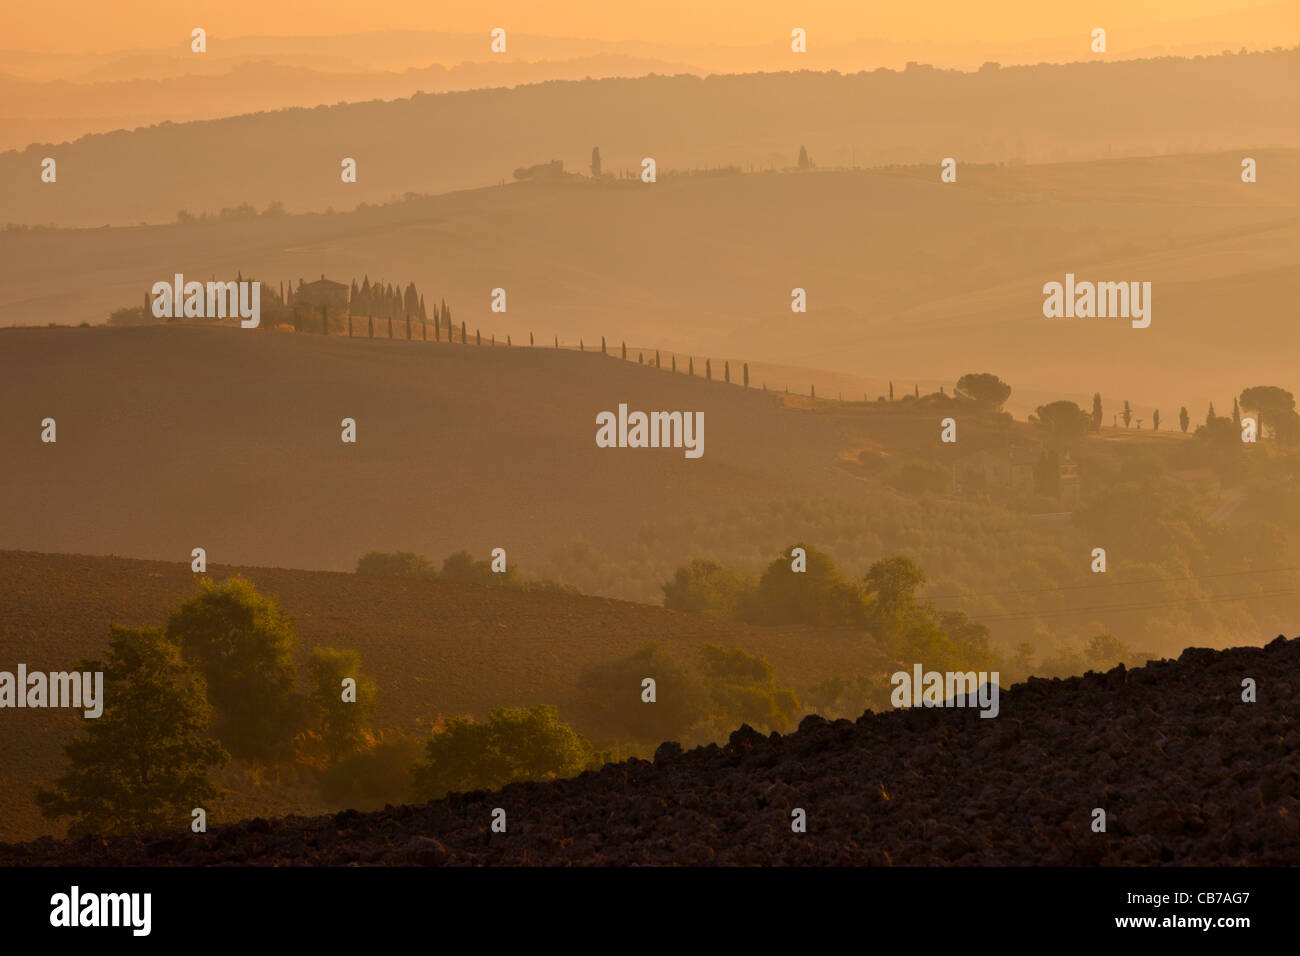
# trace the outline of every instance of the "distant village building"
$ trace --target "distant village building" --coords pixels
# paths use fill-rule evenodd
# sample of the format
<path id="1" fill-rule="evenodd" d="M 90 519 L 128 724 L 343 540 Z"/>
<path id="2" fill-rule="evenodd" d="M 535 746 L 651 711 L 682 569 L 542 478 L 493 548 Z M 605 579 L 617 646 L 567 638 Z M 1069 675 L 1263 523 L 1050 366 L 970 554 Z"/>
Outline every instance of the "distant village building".
<path id="1" fill-rule="evenodd" d="M 331 309 L 346 310 L 348 305 L 350 287 L 346 284 L 329 280 L 322 274 L 319 280 L 304 284 L 300 278 L 294 297 L 294 304 L 316 308 L 326 306 Z"/>
<path id="2" fill-rule="evenodd" d="M 1072 511 L 1080 504 L 1080 484 L 1077 464 L 1072 461 L 1067 451 L 1060 462 L 1059 493 L 1059 499 L 1063 508 Z"/>
<path id="3" fill-rule="evenodd" d="M 1021 494 L 1034 495 L 1036 484 L 1036 471 L 1040 458 L 1041 446 L 1027 443 L 1017 443 L 1006 447 L 980 449 L 965 456 L 954 464 L 954 490 L 959 494 L 994 488 L 1005 489 Z"/>
<path id="4" fill-rule="evenodd" d="M 1073 462 L 1068 452 L 1057 455 L 1038 442 L 1019 441 L 1002 447 L 980 449 L 969 453 L 953 464 L 953 488 L 957 494 L 969 494 L 985 490 L 1000 490 L 1024 496 L 1041 495 L 1058 498 L 1063 509 L 1071 510 L 1078 506 L 1080 498 L 1080 481 L 1077 464 Z"/>

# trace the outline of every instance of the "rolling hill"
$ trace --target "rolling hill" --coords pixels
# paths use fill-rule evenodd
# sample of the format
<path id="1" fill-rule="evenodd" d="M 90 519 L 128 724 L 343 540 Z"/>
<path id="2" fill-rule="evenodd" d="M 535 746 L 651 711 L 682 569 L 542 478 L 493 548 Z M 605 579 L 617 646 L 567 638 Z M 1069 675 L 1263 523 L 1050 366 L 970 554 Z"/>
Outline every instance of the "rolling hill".
<path id="1" fill-rule="evenodd" d="M 956 184 L 940 183 L 936 165 L 905 169 L 667 178 L 651 186 L 637 182 L 524 183 L 415 199 L 356 212 L 118 229 L 0 232 L 0 324 L 101 323 L 112 308 L 137 304 L 151 284 L 179 272 L 200 278 L 253 275 L 272 284 L 320 275 L 410 281 L 449 302 L 457 319 L 502 339 L 598 343 L 600 335 L 631 346 L 779 366 L 754 376 L 754 382 L 851 398 L 885 393 L 888 383 L 950 384 L 966 371 L 992 370 L 1014 386 L 1010 407 L 1022 416 L 1046 401 L 1065 396 L 1086 404 L 1095 391 L 1173 416 L 1185 404 L 1197 419 L 1209 400 L 1221 404 L 1247 384 L 1290 382 L 1289 355 L 1300 343 L 1288 318 L 1300 242 L 1300 151 L 1254 151 L 1261 179 L 1250 186 L 1240 181 L 1241 153 L 1216 153 L 1039 166 L 960 166 Z M 1042 286 L 1069 273 L 1097 281 L 1151 281 L 1152 326 L 1138 331 L 1121 319 L 1045 320 Z M 807 290 L 808 313 L 791 313 L 791 289 Z M 508 312 L 490 312 L 492 289 L 507 290 Z"/>
<path id="2" fill-rule="evenodd" d="M 570 168 L 586 170 L 593 146 L 601 147 L 605 171 L 640 171 L 643 157 L 655 157 L 662 171 L 711 167 L 792 168 L 802 144 L 822 167 L 933 163 L 951 155 L 966 163 L 1062 161 L 1228 149 L 1296 148 L 1300 142 L 1294 119 L 1300 87 L 1300 48 L 1251 54 L 980 69 L 969 73 L 910 64 L 906 71 L 800 72 L 659 76 L 546 82 L 516 87 L 414 95 L 406 99 L 315 106 L 95 134 L 58 146 L 39 144 L 0 154 L 0 205 L 6 222 L 92 226 L 173 221 L 179 209 L 215 211 L 247 202 L 260 209 L 277 200 L 293 211 L 341 210 L 414 192 L 441 193 L 509 180 L 514 169 L 561 158 Z M 357 182 L 342 183 L 339 164 L 345 156 L 358 160 Z M 41 181 L 41 160 L 56 158 L 60 171 L 56 184 Z"/>
<path id="3" fill-rule="evenodd" d="M 706 643 L 739 646 L 768 658 L 779 681 L 801 688 L 834 675 L 868 670 L 885 659 L 867 635 L 800 628 L 764 628 L 610 599 L 405 579 L 381 579 L 352 574 L 211 565 L 209 578 L 244 575 L 294 617 L 299 635 L 298 664 L 301 671 L 313 646 L 354 648 L 379 689 L 374 726 L 426 734 L 437 717 L 469 713 L 481 718 L 493 707 L 565 703 L 575 691 L 578 674 L 585 665 L 618 658 L 654 640 L 683 662 L 692 662 Z M 0 671 L 25 661 L 32 670 L 64 670 L 80 659 L 101 657 L 107 648 L 109 624 L 163 627 L 169 612 L 195 592 L 197 577 L 186 564 L 116 558 L 0 552 Z M 75 733 L 80 718 L 68 711 L 6 710 L 0 723 L 1 841 L 32 838 L 59 828 L 41 819 L 30 797 L 35 784 L 55 778 L 65 768 L 61 745 Z M 295 788 L 258 789 L 250 785 L 226 796 L 214 814 L 302 811 Z"/>
<path id="4" fill-rule="evenodd" d="M 832 722 L 808 716 L 795 734 L 766 736 L 742 726 L 724 748 L 659 748 L 653 761 L 633 760 L 568 780 L 512 784 L 495 793 L 454 794 L 429 804 L 311 818 L 257 819 L 200 834 L 178 833 L 0 847 L 0 863 L 11 865 L 666 865 L 1001 865 L 1038 866 L 1157 865 L 1295 865 L 1300 817 L 1296 680 L 1300 678 L 1300 640 L 1279 638 L 1262 648 L 1188 649 L 1178 658 L 1061 681 L 1032 680 L 1002 692 L 998 719 L 982 720 L 974 710 L 915 708 Z M 1241 678 L 1248 673 L 1260 684 L 1259 703 L 1241 702 Z M 490 832 L 494 808 L 506 810 L 506 833 Z M 806 813 L 806 832 L 792 832 L 792 812 Z M 1095 810 L 1105 811 L 1105 832 L 1094 832 Z"/>

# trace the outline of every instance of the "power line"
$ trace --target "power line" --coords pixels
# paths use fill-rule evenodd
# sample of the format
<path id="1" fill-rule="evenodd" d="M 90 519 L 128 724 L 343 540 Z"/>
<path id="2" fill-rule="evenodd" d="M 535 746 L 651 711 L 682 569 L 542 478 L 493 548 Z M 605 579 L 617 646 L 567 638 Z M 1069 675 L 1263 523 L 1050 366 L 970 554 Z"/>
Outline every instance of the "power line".
<path id="1" fill-rule="evenodd" d="M 1090 607 L 1056 609 L 1039 612 L 1020 612 L 997 616 L 980 618 L 978 623 L 1006 623 L 1046 618 L 1066 617 L 1105 612 L 1168 609 L 1194 604 L 1209 604 L 1283 596 L 1300 593 L 1300 588 L 1289 588 L 1279 590 L 1239 594 L 1202 597 L 1191 597 L 1174 600 L 1125 604 L 1099 605 Z"/>
<path id="2" fill-rule="evenodd" d="M 1255 575 L 1300 571 L 1300 566 L 1258 570 L 1253 569 L 1169 578 L 1111 582 L 1099 582 L 1093 584 L 1049 587 L 1034 589 L 1017 589 L 966 594 L 958 595 L 963 599 L 1009 595 L 1022 595 L 1142 585 L 1151 584 L 1168 584 L 1250 574 Z"/>

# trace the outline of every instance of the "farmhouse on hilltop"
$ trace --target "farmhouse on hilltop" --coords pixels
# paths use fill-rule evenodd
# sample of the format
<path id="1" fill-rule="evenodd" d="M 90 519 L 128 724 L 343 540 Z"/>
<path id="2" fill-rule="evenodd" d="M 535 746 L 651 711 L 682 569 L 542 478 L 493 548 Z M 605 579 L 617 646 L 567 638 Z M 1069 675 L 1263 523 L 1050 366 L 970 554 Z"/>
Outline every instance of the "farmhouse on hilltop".
<path id="1" fill-rule="evenodd" d="M 300 277 L 298 287 L 294 293 L 294 304 L 315 307 L 325 306 L 332 309 L 347 310 L 350 287 L 346 284 L 329 280 L 322 274 L 319 280 L 306 284 Z"/>

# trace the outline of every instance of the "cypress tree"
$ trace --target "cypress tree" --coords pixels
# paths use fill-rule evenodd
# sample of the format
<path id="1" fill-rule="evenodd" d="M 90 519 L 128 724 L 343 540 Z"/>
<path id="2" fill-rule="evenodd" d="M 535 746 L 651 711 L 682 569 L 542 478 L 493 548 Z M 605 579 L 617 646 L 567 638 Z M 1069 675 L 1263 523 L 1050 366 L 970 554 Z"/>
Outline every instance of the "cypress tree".
<path id="1" fill-rule="evenodd" d="M 467 344 L 467 336 L 466 323 L 462 320 L 461 326 L 461 330 L 462 336 L 461 343 L 462 345 Z"/>
<path id="2" fill-rule="evenodd" d="M 815 399 L 816 395 L 815 390 L 815 384 L 810 387 L 810 397 Z"/>
<path id="3" fill-rule="evenodd" d="M 534 346 L 535 342 L 534 341 L 534 336 L 532 331 L 530 331 L 529 335 L 530 347 Z"/>
<path id="4" fill-rule="evenodd" d="M 476 345 L 481 345 L 481 331 L 476 328 Z"/>
<path id="5" fill-rule="evenodd" d="M 711 360 L 706 358 L 706 380 L 712 380 L 711 371 Z"/>
<path id="6" fill-rule="evenodd" d="M 749 372 L 748 363 L 746 362 L 743 366 L 743 379 L 744 387 L 747 388 L 749 387 Z"/>
<path id="7" fill-rule="evenodd" d="M 677 367 L 676 358 L 674 354 L 671 359 L 671 371 L 675 374 L 677 371 Z"/>
<path id="8" fill-rule="evenodd" d="M 656 350 L 655 357 L 655 365 L 656 369 L 661 369 L 661 363 L 660 354 L 659 350 Z"/>
<path id="9" fill-rule="evenodd" d="M 891 380 L 889 383 L 889 400 L 892 402 L 894 399 L 894 388 Z"/>
<path id="10" fill-rule="evenodd" d="M 730 384 L 729 361 L 724 361 L 724 382 Z"/>
<path id="11" fill-rule="evenodd" d="M 693 361 L 693 357 L 690 357 L 688 360 L 689 365 L 688 372 L 690 376 L 694 376 Z"/>

